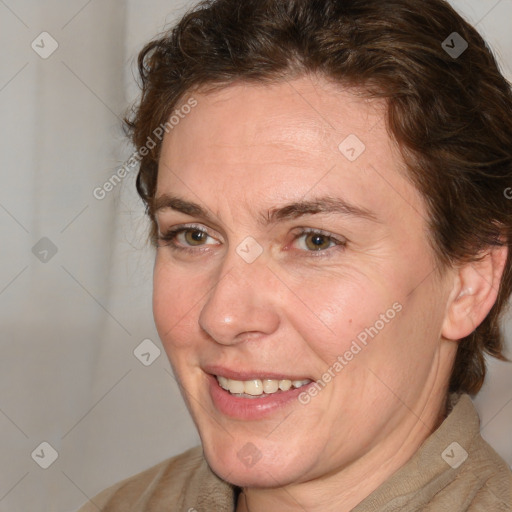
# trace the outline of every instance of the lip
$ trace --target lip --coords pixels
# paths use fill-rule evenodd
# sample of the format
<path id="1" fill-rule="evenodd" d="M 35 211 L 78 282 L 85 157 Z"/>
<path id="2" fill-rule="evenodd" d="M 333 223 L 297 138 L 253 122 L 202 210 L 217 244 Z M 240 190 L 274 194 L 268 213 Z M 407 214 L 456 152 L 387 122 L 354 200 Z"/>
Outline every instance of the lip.
<path id="1" fill-rule="evenodd" d="M 222 376 L 233 380 L 244 381 L 259 379 L 261 380 L 265 379 L 280 380 L 314 380 L 313 378 L 306 376 L 296 376 L 298 375 L 291 376 L 278 373 L 256 370 L 250 370 L 238 371 L 219 366 L 207 366 L 202 368 L 206 373 L 215 376 Z"/>
<path id="2" fill-rule="evenodd" d="M 314 381 L 299 388 L 291 388 L 290 390 L 258 397 L 253 399 L 249 398 L 237 397 L 220 387 L 215 374 L 206 374 L 209 386 L 209 393 L 214 406 L 220 413 L 233 419 L 250 420 L 257 420 L 266 418 L 271 416 L 277 412 L 289 407 L 300 406 L 298 396 L 310 386 L 314 384 Z M 237 374 L 236 380 L 251 380 L 251 377 L 246 378 L 246 374 L 238 372 L 230 372 L 231 375 Z M 227 377 L 226 373 L 219 374 Z"/>

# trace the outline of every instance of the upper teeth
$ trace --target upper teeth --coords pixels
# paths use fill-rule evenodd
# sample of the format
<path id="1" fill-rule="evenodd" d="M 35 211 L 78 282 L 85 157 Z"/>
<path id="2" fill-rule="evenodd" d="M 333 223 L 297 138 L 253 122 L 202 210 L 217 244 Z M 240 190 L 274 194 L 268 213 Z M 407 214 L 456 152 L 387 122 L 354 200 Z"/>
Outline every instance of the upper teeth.
<path id="1" fill-rule="evenodd" d="M 263 395 L 263 393 L 270 394 L 280 391 L 288 391 L 291 387 L 298 388 L 303 386 L 311 382 L 310 380 L 294 380 L 294 381 L 286 379 L 281 380 L 269 379 L 257 379 L 245 381 L 240 381 L 226 378 L 221 376 L 217 376 L 217 379 L 221 387 L 233 394 L 245 394 L 253 396 Z"/>

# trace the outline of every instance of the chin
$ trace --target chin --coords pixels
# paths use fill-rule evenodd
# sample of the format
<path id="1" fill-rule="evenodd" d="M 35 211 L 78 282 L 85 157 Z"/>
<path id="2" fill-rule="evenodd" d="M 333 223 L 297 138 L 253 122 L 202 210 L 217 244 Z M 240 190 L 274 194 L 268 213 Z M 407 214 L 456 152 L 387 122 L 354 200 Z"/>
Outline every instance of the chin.
<path id="1" fill-rule="evenodd" d="M 301 480 L 303 475 L 303 468 L 295 461 L 283 460 L 282 453 L 277 453 L 272 449 L 260 451 L 249 441 L 246 443 L 242 443 L 240 448 L 237 448 L 240 443 L 232 442 L 230 446 L 226 447 L 221 444 L 209 447 L 208 444 L 202 444 L 206 459 L 210 467 L 217 476 L 233 485 L 240 487 L 263 488 L 272 488 L 295 483 Z"/>

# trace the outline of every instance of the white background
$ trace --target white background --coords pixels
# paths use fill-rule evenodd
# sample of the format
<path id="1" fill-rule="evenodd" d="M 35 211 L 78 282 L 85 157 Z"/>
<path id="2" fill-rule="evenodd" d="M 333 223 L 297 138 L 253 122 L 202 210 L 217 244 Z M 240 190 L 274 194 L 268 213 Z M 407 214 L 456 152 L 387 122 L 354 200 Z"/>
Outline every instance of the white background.
<path id="1" fill-rule="evenodd" d="M 1 143 L 0 230 L 1 241 L 0 300 L 1 357 L 0 362 L 0 511 L 69 512 L 107 486 L 198 443 L 198 437 L 183 404 L 164 353 L 148 368 L 132 355 L 141 340 L 150 339 L 159 347 L 151 311 L 152 250 L 146 245 L 146 220 L 134 190 L 134 172 L 101 201 L 94 198 L 93 190 L 104 183 L 131 153 L 121 131 L 121 118 L 137 93 L 133 76 L 135 56 L 143 44 L 185 11 L 186 1 L 84 0 L 0 0 L 0 101 Z M 482 417 L 483 435 L 512 464 L 512 366 L 492 362 L 490 380 L 476 401 Z M 512 78 L 512 0 L 459 0 L 452 2 L 485 35 L 500 59 L 505 73 Z M 40 468 L 30 455 L 45 440 L 58 452 L 58 459 L 47 469 Z M 44 30 L 58 42 L 58 48 L 48 59 L 42 59 L 30 46 Z M 42 237 L 50 239 L 58 251 L 48 262 L 41 262 L 31 250 Z"/>

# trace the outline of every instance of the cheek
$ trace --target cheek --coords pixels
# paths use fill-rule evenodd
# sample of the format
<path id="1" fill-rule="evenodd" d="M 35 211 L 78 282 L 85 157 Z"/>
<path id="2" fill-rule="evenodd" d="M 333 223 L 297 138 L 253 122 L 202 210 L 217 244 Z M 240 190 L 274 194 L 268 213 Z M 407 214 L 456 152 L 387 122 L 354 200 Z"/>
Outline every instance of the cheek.
<path id="1" fill-rule="evenodd" d="M 160 338 L 166 349 L 170 345 L 177 347 L 186 343 L 191 339 L 190 335 L 191 331 L 198 323 L 192 319 L 197 318 L 200 299 L 204 293 L 198 280 L 185 275 L 184 271 L 175 269 L 174 266 L 164 261 L 162 257 L 157 256 L 153 278 L 153 311 L 155 322 Z"/>
<path id="2" fill-rule="evenodd" d="M 360 345 L 370 344 L 381 331 L 389 330 L 389 324 L 393 322 L 397 314 L 394 304 L 398 302 L 401 295 L 396 286 L 387 286 L 382 276 L 365 275 L 360 272 L 354 272 L 349 275 L 330 275 L 325 278 L 317 278 L 304 281 L 293 290 L 301 299 L 302 307 L 289 309 L 290 317 L 294 323 L 294 327 L 303 337 L 324 362 L 331 362 L 350 348 L 354 340 L 358 340 Z"/>

